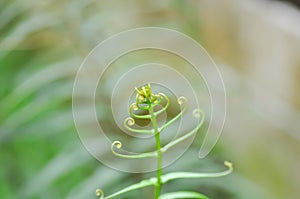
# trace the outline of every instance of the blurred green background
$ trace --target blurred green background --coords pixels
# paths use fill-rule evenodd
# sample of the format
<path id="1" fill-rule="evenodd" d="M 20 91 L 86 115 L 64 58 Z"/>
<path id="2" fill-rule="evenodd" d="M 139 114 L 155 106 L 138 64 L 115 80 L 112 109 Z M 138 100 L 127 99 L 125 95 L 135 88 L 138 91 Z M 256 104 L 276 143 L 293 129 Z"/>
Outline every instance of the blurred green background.
<path id="1" fill-rule="evenodd" d="M 72 115 L 72 88 L 76 72 L 85 57 L 97 44 L 113 34 L 132 28 L 148 26 L 165 27 L 181 31 L 201 43 L 215 60 L 221 71 L 226 85 L 228 102 L 227 118 L 223 134 L 213 152 L 205 160 L 198 160 L 197 155 L 202 137 L 195 141 L 187 154 L 165 170 L 204 171 L 218 171 L 223 169 L 222 162 L 228 159 L 235 164 L 235 172 L 229 176 L 218 179 L 180 180 L 164 186 L 163 192 L 175 190 L 193 190 L 205 193 L 213 199 L 280 199 L 300 199 L 300 180 L 300 91 L 300 11 L 292 4 L 285 2 L 258 0 L 226 0 L 222 1 L 208 0 L 179 1 L 181 0 L 151 1 L 79 0 L 67 1 L 1 0 L 0 5 L 0 163 L 0 198 L 52 198 L 96 198 L 94 194 L 96 188 L 102 188 L 109 194 L 153 174 L 131 174 L 119 172 L 104 166 L 89 155 L 82 145 L 77 135 Z M 151 198 L 152 187 L 126 194 L 120 198 L 145 198 Z M 102 119 L 111 120 L 103 114 Z"/>

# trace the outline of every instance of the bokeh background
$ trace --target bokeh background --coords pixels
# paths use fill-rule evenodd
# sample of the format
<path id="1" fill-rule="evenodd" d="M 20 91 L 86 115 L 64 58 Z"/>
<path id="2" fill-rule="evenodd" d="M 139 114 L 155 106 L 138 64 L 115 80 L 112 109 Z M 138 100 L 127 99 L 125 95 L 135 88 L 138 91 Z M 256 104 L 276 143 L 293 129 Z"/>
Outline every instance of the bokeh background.
<path id="1" fill-rule="evenodd" d="M 85 57 L 97 44 L 113 34 L 132 28 L 148 26 L 166 27 L 180 31 L 188 35 L 203 45 L 216 62 L 223 76 L 227 91 L 228 103 L 227 118 L 223 134 L 212 153 L 206 159 L 198 160 L 197 153 L 202 142 L 200 137 L 194 143 L 187 154 L 166 170 L 205 171 L 218 171 L 223 169 L 222 162 L 228 159 L 235 164 L 235 172 L 229 176 L 217 179 L 180 180 L 164 186 L 164 191 L 181 190 L 192 190 L 202 192 L 214 199 L 250 199 L 254 198 L 267 199 L 300 199 L 300 143 L 300 11 L 298 2 L 257 0 L 203 0 L 183 1 L 177 0 L 155 1 L 111 1 L 79 0 L 67 1 L 1 0 L 0 5 L 0 169 L 0 198 L 70 198 L 74 199 L 95 198 L 95 189 L 101 187 L 108 194 L 153 174 L 132 174 L 119 172 L 103 165 L 89 155 L 78 138 L 72 115 L 72 88 L 76 72 Z M 119 198 L 151 198 L 153 191 L 151 187 L 124 195 Z M 102 110 L 99 120 L 113 121 Z M 108 108 L 110 102 L 103 89 L 102 96 Z M 83 106 L 83 116 L 88 123 L 90 116 L 84 114 Z M 135 59 L 128 59 L 123 62 L 130 63 Z M 113 78 L 114 71 L 107 79 Z M 119 67 L 122 73 L 122 62 Z M 128 140 L 128 146 L 133 141 Z"/>

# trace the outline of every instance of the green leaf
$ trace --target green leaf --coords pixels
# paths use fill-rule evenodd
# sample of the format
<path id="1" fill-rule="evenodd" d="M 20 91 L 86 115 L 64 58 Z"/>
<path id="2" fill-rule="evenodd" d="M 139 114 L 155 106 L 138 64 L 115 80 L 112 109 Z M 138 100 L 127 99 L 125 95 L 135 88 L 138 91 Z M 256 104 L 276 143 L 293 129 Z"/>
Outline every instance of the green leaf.
<path id="1" fill-rule="evenodd" d="M 181 191 L 177 192 L 167 193 L 160 196 L 159 199 L 175 199 L 182 198 L 187 199 L 187 198 L 204 199 L 209 199 L 208 197 L 202 194 L 196 192 L 184 191 Z"/>

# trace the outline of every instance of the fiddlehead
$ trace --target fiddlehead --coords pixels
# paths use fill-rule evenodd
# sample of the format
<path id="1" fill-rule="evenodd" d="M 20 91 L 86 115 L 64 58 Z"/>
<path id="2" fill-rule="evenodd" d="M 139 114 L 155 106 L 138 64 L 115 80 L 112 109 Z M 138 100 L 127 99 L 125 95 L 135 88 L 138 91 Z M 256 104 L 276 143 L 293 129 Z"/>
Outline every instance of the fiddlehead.
<path id="1" fill-rule="evenodd" d="M 139 89 L 135 88 L 137 93 L 136 95 L 135 102 L 129 108 L 129 113 L 131 117 L 126 118 L 124 121 L 124 127 L 128 130 L 134 133 L 152 134 L 155 135 L 156 143 L 156 151 L 143 153 L 137 153 L 123 154 L 116 151 L 122 149 L 122 143 L 119 141 L 114 141 L 111 146 L 111 152 L 118 157 L 127 158 L 141 158 L 156 157 L 158 161 L 156 178 L 151 178 L 132 185 L 106 197 L 101 189 L 96 189 L 96 195 L 101 199 L 106 199 L 113 198 L 127 192 L 149 186 L 155 186 L 155 199 L 191 198 L 208 199 L 208 197 L 200 193 L 188 191 L 181 191 L 160 195 L 161 185 L 175 179 L 194 178 L 208 178 L 221 177 L 230 174 L 233 170 L 232 163 L 226 161 L 224 164 L 228 169 L 224 171 L 215 173 L 204 173 L 182 172 L 175 172 L 162 175 L 162 154 L 170 148 L 192 136 L 201 128 L 204 122 L 204 112 L 200 109 L 195 109 L 193 112 L 193 116 L 200 119 L 199 123 L 194 129 L 169 143 L 162 148 L 160 144 L 160 133 L 166 128 L 180 118 L 187 109 L 187 99 L 184 97 L 179 97 L 177 101 L 181 108 L 181 110 L 176 116 L 160 127 L 157 124 L 156 117 L 168 109 L 170 105 L 170 100 L 164 93 L 154 94 L 152 93 L 150 83 L 146 86 L 144 86 Z M 147 119 L 151 121 L 153 128 L 152 130 L 138 129 L 132 128 L 135 124 L 135 119 Z M 148 114 L 141 115 L 136 113 L 139 110 L 144 112 L 148 110 Z M 157 105 L 161 105 L 163 107 L 158 110 L 154 111 L 154 109 Z M 165 101 L 164 105 L 161 104 Z"/>
<path id="2" fill-rule="evenodd" d="M 149 110 L 151 106 L 152 107 L 153 107 L 161 103 L 162 98 L 158 95 L 154 95 L 152 92 L 150 84 L 146 85 L 148 86 L 142 86 L 141 89 L 139 89 L 135 87 L 136 93 L 137 91 L 136 98 L 136 103 L 135 103 L 138 109 L 143 110 Z"/>
<path id="3" fill-rule="evenodd" d="M 99 199 L 104 199 L 104 194 L 103 190 L 100 189 L 96 189 L 95 193 L 98 198 L 99 196 Z"/>
<path id="4" fill-rule="evenodd" d="M 147 134 L 153 134 L 154 132 L 153 130 L 137 129 L 131 128 L 133 127 L 130 127 L 135 125 L 135 121 L 134 118 L 129 117 L 125 119 L 123 123 L 124 127 L 129 131 L 136 133 Z"/>
<path id="5" fill-rule="evenodd" d="M 125 154 L 117 153 L 119 152 L 115 151 L 115 148 L 120 149 L 122 148 L 122 143 L 119 141 L 114 141 L 111 146 L 111 150 L 113 154 L 119 157 L 132 159 L 137 158 L 142 158 L 155 157 L 157 156 L 157 152 L 156 151 L 152 152 L 143 153 L 131 154 Z"/>
<path id="6" fill-rule="evenodd" d="M 133 112 L 138 110 L 139 110 L 139 109 L 136 103 L 135 103 L 131 104 L 131 105 L 129 109 L 130 116 L 134 118 L 143 119 L 150 119 L 151 117 L 149 114 L 145 115 L 138 115 Z"/>

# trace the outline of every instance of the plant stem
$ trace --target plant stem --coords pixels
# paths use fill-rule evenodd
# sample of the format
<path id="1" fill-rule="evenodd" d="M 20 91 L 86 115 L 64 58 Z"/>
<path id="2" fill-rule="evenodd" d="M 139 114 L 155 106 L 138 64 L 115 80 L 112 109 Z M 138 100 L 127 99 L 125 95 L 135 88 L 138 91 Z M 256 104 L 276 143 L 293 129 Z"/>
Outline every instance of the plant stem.
<path id="1" fill-rule="evenodd" d="M 156 146 L 157 154 L 157 183 L 155 187 L 155 199 L 158 199 L 160 195 L 161 189 L 161 185 L 162 165 L 162 155 L 160 139 L 160 133 L 158 129 L 157 121 L 156 120 L 156 116 L 154 115 L 154 111 L 152 106 L 150 104 L 149 113 L 151 116 L 151 120 L 153 127 L 155 131 Z"/>

